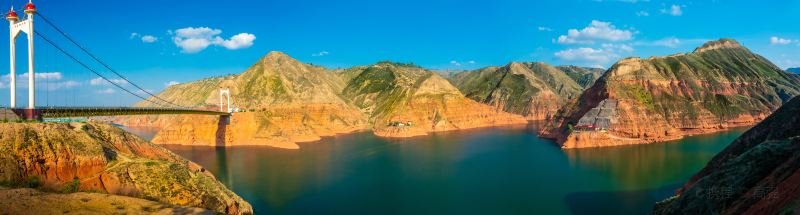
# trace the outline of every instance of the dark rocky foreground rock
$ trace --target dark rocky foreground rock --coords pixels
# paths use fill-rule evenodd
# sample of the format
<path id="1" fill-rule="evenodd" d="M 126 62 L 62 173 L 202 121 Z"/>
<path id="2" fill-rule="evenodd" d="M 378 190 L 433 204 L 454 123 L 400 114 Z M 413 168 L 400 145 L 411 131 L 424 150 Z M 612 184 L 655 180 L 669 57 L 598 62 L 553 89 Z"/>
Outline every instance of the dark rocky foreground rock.
<path id="1" fill-rule="evenodd" d="M 800 96 L 790 101 L 765 120 L 745 133 L 712 159 L 705 168 L 691 178 L 675 196 L 657 204 L 653 214 L 800 214 Z"/>

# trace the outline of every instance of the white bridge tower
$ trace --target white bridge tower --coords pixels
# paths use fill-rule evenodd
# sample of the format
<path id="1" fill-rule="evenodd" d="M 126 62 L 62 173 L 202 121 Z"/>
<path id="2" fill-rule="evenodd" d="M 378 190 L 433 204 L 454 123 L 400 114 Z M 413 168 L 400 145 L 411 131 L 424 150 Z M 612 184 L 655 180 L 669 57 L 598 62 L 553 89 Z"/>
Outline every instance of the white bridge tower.
<path id="1" fill-rule="evenodd" d="M 220 112 L 224 112 L 231 113 L 233 112 L 233 109 L 231 107 L 231 96 L 230 89 L 226 88 L 224 89 L 220 88 L 219 91 L 219 104 Z M 226 106 L 227 104 L 227 108 L 223 108 L 223 97 L 224 95 L 227 101 Z"/>
<path id="2" fill-rule="evenodd" d="M 28 109 L 35 109 L 35 83 L 34 60 L 34 44 L 33 40 L 34 36 L 34 30 L 33 19 L 36 9 L 33 3 L 29 0 L 29 3 L 27 3 L 24 11 L 26 20 L 20 21 L 19 17 L 12 7 L 7 16 L 10 26 L 10 108 L 16 108 L 16 39 L 20 33 L 26 33 L 28 41 L 28 88 L 29 94 Z"/>

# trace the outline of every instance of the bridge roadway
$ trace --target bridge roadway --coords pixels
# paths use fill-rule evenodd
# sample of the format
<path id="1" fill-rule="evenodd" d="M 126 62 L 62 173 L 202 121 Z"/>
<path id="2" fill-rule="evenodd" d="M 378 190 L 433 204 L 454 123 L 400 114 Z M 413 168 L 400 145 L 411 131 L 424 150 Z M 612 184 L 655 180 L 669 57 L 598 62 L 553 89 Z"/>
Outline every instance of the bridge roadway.
<path id="1" fill-rule="evenodd" d="M 0 119 L 6 119 L 10 120 L 17 119 L 33 119 L 40 120 L 44 118 L 59 118 L 82 117 L 107 116 L 142 115 L 173 115 L 177 114 L 184 115 L 205 115 L 230 116 L 230 113 L 217 111 L 192 109 L 168 108 L 133 107 L 44 107 L 31 110 L 19 108 L 12 109 L 8 108 L 0 108 Z"/>

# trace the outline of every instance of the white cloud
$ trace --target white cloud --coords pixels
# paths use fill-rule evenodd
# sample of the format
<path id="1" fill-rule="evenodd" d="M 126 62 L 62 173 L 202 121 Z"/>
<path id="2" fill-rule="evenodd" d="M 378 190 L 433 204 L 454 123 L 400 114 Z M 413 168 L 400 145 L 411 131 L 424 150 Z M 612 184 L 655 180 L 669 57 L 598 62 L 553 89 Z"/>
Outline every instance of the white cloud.
<path id="1" fill-rule="evenodd" d="M 61 73 L 59 72 L 38 72 L 40 73 L 35 73 L 36 75 L 35 76 L 36 80 L 61 80 L 63 77 Z M 29 75 L 29 73 L 25 73 L 17 75 L 17 81 L 23 80 L 27 80 Z M 7 74 L 2 76 L 2 80 L 6 81 L 10 81 L 10 74 Z"/>
<path id="2" fill-rule="evenodd" d="M 554 30 L 552 29 L 547 27 L 539 26 L 538 29 L 540 31 L 545 31 L 549 32 Z"/>
<path id="3" fill-rule="evenodd" d="M 61 81 L 63 77 L 62 73 L 58 72 L 40 72 L 36 74 L 36 84 L 37 88 L 42 89 L 46 89 L 50 91 L 67 88 L 71 88 L 76 87 L 81 85 L 81 83 L 74 81 L 69 80 L 65 81 Z M 27 80 L 30 73 L 24 73 L 17 76 L 17 88 L 28 88 L 28 84 Z M 0 81 L 0 89 L 10 88 L 10 75 L 6 74 L 8 75 L 3 75 Z"/>
<path id="4" fill-rule="evenodd" d="M 562 35 L 558 37 L 558 43 L 563 44 L 592 44 L 598 41 L 609 41 L 614 42 L 625 41 L 633 39 L 634 32 L 627 30 L 618 29 L 609 22 L 604 22 L 596 20 L 593 20 L 589 26 L 581 30 L 575 29 L 570 29 L 567 35 Z"/>
<path id="5" fill-rule="evenodd" d="M 473 60 L 471 60 L 467 62 L 469 63 L 467 64 L 473 64 L 477 63 Z"/>
<path id="6" fill-rule="evenodd" d="M 180 82 L 176 81 L 170 81 L 164 84 L 166 85 L 164 86 L 168 87 L 180 84 Z"/>
<path id="7" fill-rule="evenodd" d="M 248 33 L 240 33 L 231 37 L 232 38 L 226 40 L 219 36 L 222 32 L 222 30 L 205 27 L 188 27 L 186 28 L 178 29 L 173 32 L 169 32 L 170 34 L 174 34 L 173 41 L 180 49 L 181 47 L 183 53 L 196 53 L 206 49 L 207 48 L 212 45 L 221 46 L 227 49 L 232 50 L 247 48 L 252 46 L 256 36 Z"/>
<path id="8" fill-rule="evenodd" d="M 593 65 L 601 65 L 606 64 L 620 57 L 613 51 L 609 49 L 597 49 L 585 47 L 580 48 L 563 50 L 555 53 L 555 56 L 559 59 L 566 61 L 585 63 L 588 63 Z"/>
<path id="9" fill-rule="evenodd" d="M 660 13 L 668 14 L 674 16 L 680 16 L 684 13 L 683 12 L 682 10 L 683 6 L 677 5 L 671 5 L 670 8 L 666 8 L 659 10 L 662 12 Z"/>
<path id="10" fill-rule="evenodd" d="M 145 43 L 153 43 L 157 41 L 158 39 L 157 37 L 150 35 L 145 35 L 141 37 L 141 41 Z"/>
<path id="11" fill-rule="evenodd" d="M 779 60 L 775 63 L 777 64 L 782 68 L 795 68 L 800 67 L 800 60 L 798 60 L 786 59 L 784 55 L 784 59 Z"/>
<path id="12" fill-rule="evenodd" d="M 635 15 L 640 16 L 645 16 L 645 17 L 650 15 L 649 12 L 645 11 L 639 11 L 635 13 L 637 14 Z"/>
<path id="13" fill-rule="evenodd" d="M 666 38 L 659 40 L 653 42 L 653 45 L 674 48 L 682 42 L 678 39 L 673 37 L 670 38 Z"/>
<path id="14" fill-rule="evenodd" d="M 63 76 L 60 72 L 48 72 L 50 73 L 44 72 L 37 72 L 39 73 L 35 73 L 35 79 L 40 80 L 61 80 Z M 23 79 L 27 80 L 29 75 L 29 73 L 24 73 L 19 75 L 18 74 L 17 80 Z M 10 75 L 5 75 L 4 78 L 9 80 Z"/>
<path id="15" fill-rule="evenodd" d="M 57 82 L 53 83 L 48 82 L 44 83 L 37 83 L 37 87 L 43 87 L 49 91 L 53 91 L 61 89 L 69 89 L 75 87 L 81 86 L 81 83 L 74 81 L 65 81 L 61 82 Z"/>
<path id="16" fill-rule="evenodd" d="M 98 77 L 99 78 L 92 79 L 89 81 L 90 85 L 95 86 L 101 86 L 99 85 L 106 86 L 110 85 L 112 84 L 102 78 Z M 122 79 L 109 79 L 110 81 L 119 85 L 123 85 L 128 83 L 128 82 Z"/>
<path id="17" fill-rule="evenodd" d="M 138 33 L 134 32 L 130 34 L 130 39 L 133 39 L 138 37 L 140 35 Z"/>
<path id="18" fill-rule="evenodd" d="M 602 48 L 608 50 L 616 52 L 633 52 L 634 50 L 635 49 L 631 46 L 626 44 L 601 44 Z"/>
<path id="19" fill-rule="evenodd" d="M 142 94 L 152 94 L 152 90 L 148 89 L 144 89 L 146 90 L 137 90 L 136 93 L 141 95 Z"/>
<path id="20" fill-rule="evenodd" d="M 796 40 L 781 38 L 774 36 L 770 38 L 770 44 L 773 45 L 787 45 L 792 43 L 799 42 Z"/>
<path id="21" fill-rule="evenodd" d="M 239 49 L 248 48 L 252 46 L 253 45 L 253 41 L 256 39 L 255 35 L 247 33 L 242 33 L 235 35 L 228 40 L 222 40 L 218 36 L 215 44 L 216 44 L 220 45 L 230 50 L 235 50 Z"/>
<path id="22" fill-rule="evenodd" d="M 461 66 L 462 64 L 454 60 L 453 60 L 449 62 L 451 63 L 450 64 L 457 67 Z"/>
<path id="23" fill-rule="evenodd" d="M 107 88 L 107 89 L 96 91 L 96 93 L 101 94 L 111 94 L 115 93 L 115 90 L 111 88 Z"/>
<path id="24" fill-rule="evenodd" d="M 322 52 L 312 54 L 313 57 L 319 57 L 329 55 L 330 53 L 326 51 L 320 51 Z"/>

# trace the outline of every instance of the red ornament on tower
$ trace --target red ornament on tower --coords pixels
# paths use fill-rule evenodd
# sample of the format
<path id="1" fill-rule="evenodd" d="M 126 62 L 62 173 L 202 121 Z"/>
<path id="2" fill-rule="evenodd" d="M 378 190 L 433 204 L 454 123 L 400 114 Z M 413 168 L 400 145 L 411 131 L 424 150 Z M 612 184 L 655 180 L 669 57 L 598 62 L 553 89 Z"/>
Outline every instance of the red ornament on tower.
<path id="1" fill-rule="evenodd" d="M 36 12 L 36 8 L 34 4 L 33 5 L 32 0 L 29 0 L 29 3 L 26 4 L 24 12 L 30 14 L 30 13 L 34 13 Z"/>
<path id="2" fill-rule="evenodd" d="M 12 21 L 18 21 L 19 19 L 19 17 L 12 7 L 10 11 L 7 14 L 7 20 Z"/>

